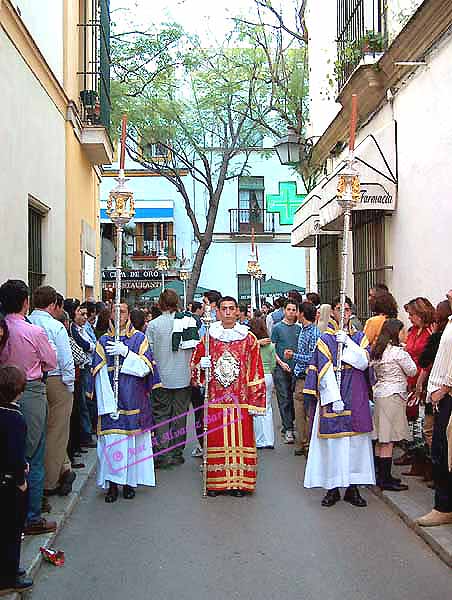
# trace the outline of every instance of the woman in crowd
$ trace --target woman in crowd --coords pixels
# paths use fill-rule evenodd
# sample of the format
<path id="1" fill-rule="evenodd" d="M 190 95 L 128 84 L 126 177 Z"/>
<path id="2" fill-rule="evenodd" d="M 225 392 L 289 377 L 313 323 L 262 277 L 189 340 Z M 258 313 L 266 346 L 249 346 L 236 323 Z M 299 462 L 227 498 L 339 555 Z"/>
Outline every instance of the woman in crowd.
<path id="1" fill-rule="evenodd" d="M 256 447 L 274 449 L 274 433 L 272 409 L 273 371 L 276 365 L 276 360 L 275 347 L 268 336 L 266 325 L 263 318 L 252 318 L 249 323 L 249 329 L 258 338 L 260 349 L 260 354 L 263 362 L 266 390 L 266 412 L 265 416 L 254 416 L 254 424 Z"/>
<path id="2" fill-rule="evenodd" d="M 408 420 L 413 423 L 414 439 L 408 450 L 401 458 L 396 460 L 394 464 L 403 465 L 414 465 L 408 475 L 423 475 L 425 462 L 424 444 L 416 429 L 415 425 L 419 415 L 419 404 L 424 401 L 426 394 L 426 381 L 418 380 L 421 370 L 419 361 L 432 332 L 432 325 L 434 320 L 435 310 L 430 301 L 423 297 L 417 297 L 403 306 L 407 312 L 412 325 L 408 332 L 406 343 L 406 349 L 417 366 L 417 371 L 415 375 L 408 378 L 408 391 L 407 412 Z"/>
<path id="3" fill-rule="evenodd" d="M 371 346 L 375 343 L 387 318 L 396 319 L 398 314 L 398 308 L 396 300 L 389 292 L 382 290 L 376 290 L 374 295 L 370 297 L 370 307 L 374 315 L 367 320 L 364 327 L 364 332 Z"/>
<path id="4" fill-rule="evenodd" d="M 326 331 L 329 321 L 331 317 L 331 304 L 321 304 L 319 310 L 319 315 L 317 324 L 319 329 L 322 334 Z"/>
<path id="5" fill-rule="evenodd" d="M 403 484 L 391 475 L 393 447 L 394 442 L 411 439 L 406 413 L 407 385 L 407 377 L 413 377 L 417 371 L 417 366 L 408 353 L 400 345 L 400 334 L 403 328 L 403 322 L 391 318 L 384 321 L 381 331 L 373 347 L 371 355 L 376 381 L 373 390 L 373 395 L 375 404 L 374 415 L 374 426 L 376 441 L 375 458 L 378 475 L 377 483 L 381 489 L 395 491 L 407 490 L 408 486 Z"/>
<path id="6" fill-rule="evenodd" d="M 78 333 L 78 329 L 81 325 L 82 319 L 80 311 L 80 302 L 76 299 L 66 299 L 64 303 L 64 307 L 70 321 L 63 322 L 68 329 L 69 339 L 74 361 L 75 369 L 74 398 L 70 424 L 70 433 L 68 447 L 68 453 L 73 469 L 82 468 L 86 466 L 77 459 L 83 451 L 82 444 L 81 402 L 83 393 L 83 389 L 81 377 L 81 370 L 91 363 L 89 356 L 79 342 L 82 338 Z M 76 329 L 75 325 L 77 320 L 80 324 Z M 84 399 L 84 404 L 86 407 L 86 399 Z"/>
<path id="7" fill-rule="evenodd" d="M 111 319 L 111 312 L 109 308 L 105 307 L 105 308 L 101 309 L 97 316 L 97 318 L 94 330 L 96 339 L 99 339 L 102 335 L 106 334 L 109 328 Z"/>

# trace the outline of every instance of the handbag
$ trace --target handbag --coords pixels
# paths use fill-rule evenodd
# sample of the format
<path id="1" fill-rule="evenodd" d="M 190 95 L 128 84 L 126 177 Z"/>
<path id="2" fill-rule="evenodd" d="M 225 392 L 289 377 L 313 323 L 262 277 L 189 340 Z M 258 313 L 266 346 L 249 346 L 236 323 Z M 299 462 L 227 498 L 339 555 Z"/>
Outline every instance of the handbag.
<path id="1" fill-rule="evenodd" d="M 70 335 L 69 340 L 75 366 L 79 367 L 83 367 L 89 361 L 89 357 L 85 352 L 75 341 Z"/>

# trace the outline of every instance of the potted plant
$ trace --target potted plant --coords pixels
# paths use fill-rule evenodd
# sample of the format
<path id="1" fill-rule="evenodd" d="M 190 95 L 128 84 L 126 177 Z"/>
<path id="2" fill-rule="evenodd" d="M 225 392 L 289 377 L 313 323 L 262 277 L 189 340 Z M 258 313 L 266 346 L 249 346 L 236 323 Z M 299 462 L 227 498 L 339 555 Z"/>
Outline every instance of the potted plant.
<path id="1" fill-rule="evenodd" d="M 383 52 L 385 43 L 383 35 L 381 33 L 372 31 L 373 30 L 367 30 L 364 36 L 360 40 L 359 45 L 360 49 L 363 54 L 374 54 Z"/>

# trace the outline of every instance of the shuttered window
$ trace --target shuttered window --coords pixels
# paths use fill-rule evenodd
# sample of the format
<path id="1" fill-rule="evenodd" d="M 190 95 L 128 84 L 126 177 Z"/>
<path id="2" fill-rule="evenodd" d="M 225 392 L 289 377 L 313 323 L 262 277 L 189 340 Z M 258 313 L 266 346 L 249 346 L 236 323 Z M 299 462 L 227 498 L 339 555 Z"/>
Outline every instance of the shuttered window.
<path id="1" fill-rule="evenodd" d="M 336 235 L 319 235 L 317 243 L 318 271 L 318 291 L 322 303 L 331 303 L 335 296 L 339 295 L 340 287 L 340 273 L 339 264 L 340 238 Z"/>

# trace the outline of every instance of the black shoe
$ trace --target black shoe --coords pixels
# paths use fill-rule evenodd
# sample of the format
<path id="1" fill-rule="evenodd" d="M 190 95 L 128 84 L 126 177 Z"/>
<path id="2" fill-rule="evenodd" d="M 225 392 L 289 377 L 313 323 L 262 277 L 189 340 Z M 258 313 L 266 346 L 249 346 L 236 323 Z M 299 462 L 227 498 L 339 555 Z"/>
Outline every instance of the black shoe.
<path id="1" fill-rule="evenodd" d="M 327 491 L 327 492 L 322 500 L 321 505 L 324 507 L 330 507 L 337 503 L 341 498 L 340 493 L 338 488 L 334 488 L 332 489 Z"/>
<path id="2" fill-rule="evenodd" d="M 60 483 L 58 488 L 57 488 L 59 496 L 66 496 L 72 492 L 72 485 L 76 478 L 76 473 L 71 470 L 66 470 L 60 478 Z"/>
<path id="3" fill-rule="evenodd" d="M 245 496 L 245 492 L 241 490 L 231 490 L 230 493 L 231 496 L 236 497 L 243 497 Z"/>
<path id="4" fill-rule="evenodd" d="M 347 489 L 344 495 L 344 501 L 358 507 L 367 507 L 367 502 L 360 494 L 358 489 L 356 485 L 350 485 Z"/>
<path id="5" fill-rule="evenodd" d="M 405 491 L 409 489 L 407 485 L 400 482 L 398 482 L 394 480 L 390 480 L 386 482 L 380 482 L 379 486 L 381 490 L 392 491 L 400 492 L 401 491 Z"/>
<path id="6" fill-rule="evenodd" d="M 174 466 L 180 465 L 185 463 L 185 460 L 183 456 L 181 455 L 176 455 L 169 458 L 168 463 L 171 465 L 176 465 Z"/>
<path id="7" fill-rule="evenodd" d="M 21 577 L 17 577 L 14 587 L 15 591 L 20 592 L 18 593 L 25 591 L 29 589 L 33 586 L 33 581 L 31 578 Z"/>
<path id="8" fill-rule="evenodd" d="M 210 497 L 216 497 L 218 496 L 218 492 L 213 490 L 208 490 L 207 492 L 207 496 Z"/>
<path id="9" fill-rule="evenodd" d="M 26 573 L 26 570 L 22 568 L 19 568 L 17 572 L 17 578 L 21 578 L 25 577 Z"/>
<path id="10" fill-rule="evenodd" d="M 123 498 L 126 499 L 132 499 L 136 496 L 135 491 L 131 486 L 125 485 L 123 487 Z"/>
<path id="11" fill-rule="evenodd" d="M 105 496 L 105 502 L 108 503 L 113 503 L 117 501 L 118 497 L 118 488 L 117 484 L 113 483 L 110 483 L 108 491 L 106 495 Z"/>
<path id="12" fill-rule="evenodd" d="M 297 456 L 302 456 L 306 454 L 306 450 L 303 448 L 296 448 L 294 451 L 294 455 Z"/>

